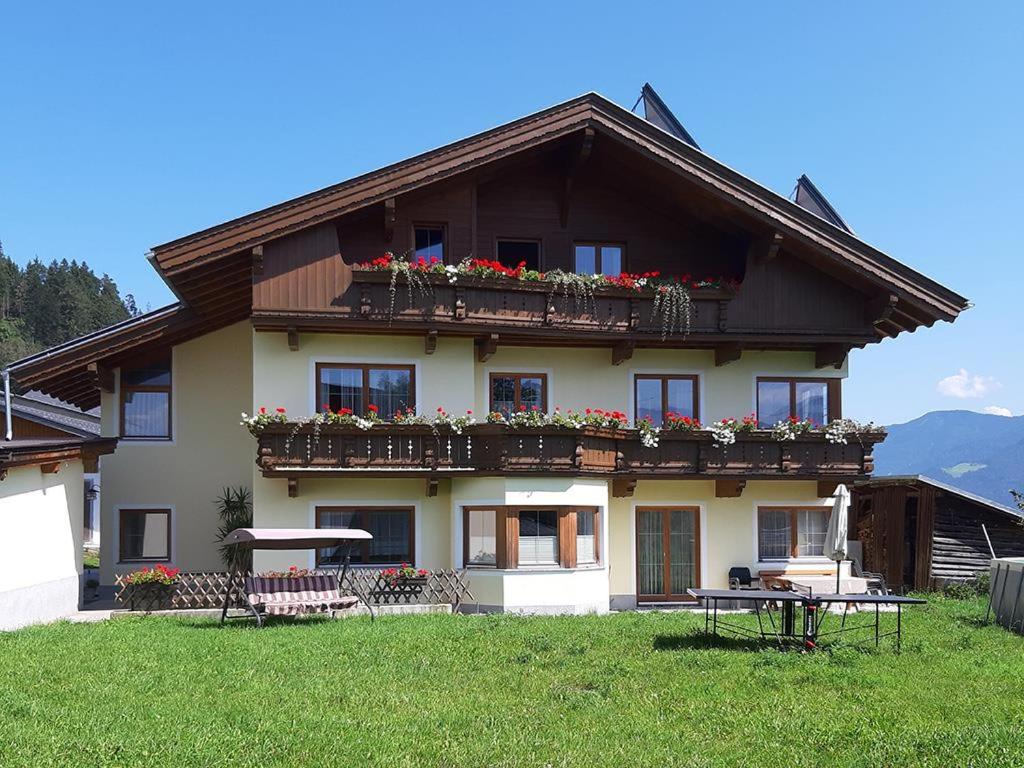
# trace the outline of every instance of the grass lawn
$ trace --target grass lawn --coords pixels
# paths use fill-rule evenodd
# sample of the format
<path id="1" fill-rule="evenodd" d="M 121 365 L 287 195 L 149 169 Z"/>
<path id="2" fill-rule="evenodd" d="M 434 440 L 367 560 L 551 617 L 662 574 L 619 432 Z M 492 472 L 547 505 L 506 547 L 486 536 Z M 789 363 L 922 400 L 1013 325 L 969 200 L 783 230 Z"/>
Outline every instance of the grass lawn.
<path id="1" fill-rule="evenodd" d="M 930 605 L 906 610 L 904 653 L 840 647 L 810 655 L 703 641 L 703 614 L 635 613 L 601 617 L 538 618 L 443 616 L 384 617 L 372 625 L 367 619 L 283 621 L 260 630 L 239 623 L 223 629 L 208 621 L 165 618 L 124 619 L 92 625 L 57 624 L 0 636 L 0 766 L 334 766 L 816 766 L 1024 766 L 1024 639 L 995 626 L 982 626 L 984 602 L 935 599 Z"/>

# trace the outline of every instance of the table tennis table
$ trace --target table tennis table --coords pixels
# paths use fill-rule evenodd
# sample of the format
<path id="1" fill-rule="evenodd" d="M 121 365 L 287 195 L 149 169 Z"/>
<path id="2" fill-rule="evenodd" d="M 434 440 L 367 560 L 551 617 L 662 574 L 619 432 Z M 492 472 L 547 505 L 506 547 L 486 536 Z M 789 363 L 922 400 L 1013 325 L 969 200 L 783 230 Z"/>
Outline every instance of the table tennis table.
<path id="1" fill-rule="evenodd" d="M 702 602 L 705 608 L 705 634 L 719 635 L 721 629 L 736 636 L 765 640 L 774 640 L 781 645 L 795 643 L 808 650 L 817 648 L 820 638 L 872 630 L 876 648 L 884 637 L 895 637 L 895 650 L 900 651 L 902 635 L 902 608 L 906 605 L 925 604 L 924 599 L 895 595 L 859 594 L 816 594 L 782 590 L 688 589 L 687 593 Z M 750 604 L 757 618 L 758 630 L 720 618 L 719 612 L 722 601 Z M 851 606 L 874 606 L 873 623 L 848 624 L 847 619 Z M 823 625 L 830 605 L 844 605 L 839 627 L 823 631 Z M 882 630 L 880 608 L 884 605 L 894 605 L 896 609 L 896 625 L 894 629 Z M 777 622 L 772 607 L 778 607 L 779 620 Z"/>

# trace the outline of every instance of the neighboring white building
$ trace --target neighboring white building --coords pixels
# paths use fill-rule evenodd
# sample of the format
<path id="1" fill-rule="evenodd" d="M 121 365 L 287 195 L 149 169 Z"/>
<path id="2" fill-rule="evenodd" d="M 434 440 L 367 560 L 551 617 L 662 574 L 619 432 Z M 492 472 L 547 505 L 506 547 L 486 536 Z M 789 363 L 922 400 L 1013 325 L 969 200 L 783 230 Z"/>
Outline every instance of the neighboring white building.
<path id="1" fill-rule="evenodd" d="M 356 559 L 373 568 L 406 561 L 424 568 L 469 568 L 473 598 L 482 610 L 584 612 L 687 599 L 687 588 L 725 586 L 732 566 L 763 572 L 830 571 L 822 546 L 835 484 L 866 478 L 873 471 L 872 447 L 883 435 L 849 428 L 845 444 L 823 428 L 840 418 L 848 352 L 941 320 L 954 321 L 968 301 L 854 237 L 817 191 L 799 205 L 771 192 L 701 152 L 683 137 L 591 93 L 356 179 L 154 248 L 150 261 L 180 298 L 178 303 L 17 362 L 10 369 L 17 382 L 88 408 L 102 404 L 102 434 L 120 439 L 118 452 L 103 462 L 101 580 L 160 561 L 191 571 L 220 570 L 214 501 L 226 485 L 251 488 L 257 527 L 362 527 L 375 535 Z M 486 424 L 455 431 L 436 423 L 439 408 L 454 415 L 537 412 L 540 426 Z M 622 413 L 623 427 L 564 428 L 554 416 L 590 408 Z M 725 441 L 721 431 L 676 429 L 694 418 L 705 424 L 750 416 L 761 425 Z M 259 552 L 257 569 L 316 564 L 311 553 Z M 271 423 L 252 437 L 238 421 L 263 406 Z M 658 446 L 634 427 L 645 417 L 662 430 Z M 802 434 L 785 439 L 771 427 L 793 418 Z M 384 422 L 365 430 L 352 422 L 375 412 Z M 417 424 L 391 418 L 398 409 L 418 411 Z M 332 425 L 309 422 L 327 407 Z"/>
<path id="2" fill-rule="evenodd" d="M 85 468 L 94 471 L 98 455 L 114 451 L 116 440 L 61 438 L 18 439 L 0 443 L 0 603 L 0 630 L 10 630 L 31 624 L 55 620 L 73 614 L 80 606 L 83 536 L 81 521 Z"/>

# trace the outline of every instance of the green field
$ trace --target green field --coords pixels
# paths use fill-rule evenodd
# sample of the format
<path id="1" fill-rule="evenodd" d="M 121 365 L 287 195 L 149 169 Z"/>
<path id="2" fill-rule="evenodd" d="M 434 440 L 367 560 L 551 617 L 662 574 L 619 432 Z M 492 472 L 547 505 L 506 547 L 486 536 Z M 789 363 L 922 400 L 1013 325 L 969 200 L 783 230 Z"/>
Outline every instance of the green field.
<path id="1" fill-rule="evenodd" d="M 0 636 L 0 766 L 366 766 L 904 766 L 1024 766 L 1024 639 L 995 626 L 983 626 L 984 602 L 934 599 L 930 605 L 906 611 L 903 653 L 839 647 L 809 655 L 726 643 L 709 644 L 700 633 L 704 617 L 686 613 L 631 613 L 602 617 L 517 618 L 426 615 L 369 619 L 282 621 L 260 630 L 239 623 L 225 628 L 203 620 L 140 618 L 85 625 L 54 624 Z"/>

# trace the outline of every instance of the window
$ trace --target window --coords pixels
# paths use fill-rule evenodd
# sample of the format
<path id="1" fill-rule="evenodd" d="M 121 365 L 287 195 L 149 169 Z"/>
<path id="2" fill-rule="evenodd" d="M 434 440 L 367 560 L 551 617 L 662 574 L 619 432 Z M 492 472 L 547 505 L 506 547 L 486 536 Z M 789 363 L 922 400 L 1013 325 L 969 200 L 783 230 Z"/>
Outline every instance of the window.
<path id="1" fill-rule="evenodd" d="M 578 243 L 574 248 L 574 269 L 577 274 L 590 274 L 619 275 L 623 270 L 623 249 L 622 245 Z"/>
<path id="2" fill-rule="evenodd" d="M 515 267 L 524 262 L 526 270 L 540 270 L 540 242 L 533 240 L 498 240 L 496 249 L 497 259 L 501 264 L 510 267 Z"/>
<path id="3" fill-rule="evenodd" d="M 829 379 L 806 379 L 760 378 L 757 382 L 757 415 L 760 426 L 769 428 L 791 416 L 800 419 L 808 419 L 819 425 L 827 424 L 830 420 L 840 417 L 840 380 L 835 378 Z"/>
<path id="4" fill-rule="evenodd" d="M 476 566 L 497 566 L 497 548 L 496 523 L 497 513 L 495 509 L 483 509 L 465 508 L 464 513 L 464 526 L 465 564 Z"/>
<path id="5" fill-rule="evenodd" d="M 762 561 L 775 560 L 786 560 L 799 557 L 823 557 L 829 514 L 829 510 L 824 508 L 763 508 L 758 510 L 758 559 Z"/>
<path id="6" fill-rule="evenodd" d="M 167 509 L 122 509 L 119 513 L 119 558 L 120 562 L 166 561 L 171 559 L 171 512 Z"/>
<path id="7" fill-rule="evenodd" d="M 414 225 L 414 257 L 417 261 L 421 257 L 429 262 L 432 258 L 444 261 L 445 237 L 445 228 L 441 225 Z"/>
<path id="8" fill-rule="evenodd" d="M 679 376 L 673 375 L 658 375 L 638 374 L 635 378 L 635 410 L 636 420 L 649 419 L 653 425 L 660 426 L 666 419 L 669 413 L 698 419 L 698 396 L 697 377 L 692 375 Z"/>
<path id="9" fill-rule="evenodd" d="M 170 418 L 171 398 L 171 363 L 169 358 L 142 366 L 121 368 L 121 436 L 128 438 L 171 438 Z"/>
<path id="10" fill-rule="evenodd" d="M 519 515 L 519 565 L 559 565 L 558 511 L 553 508 L 543 510 L 520 510 Z"/>
<path id="11" fill-rule="evenodd" d="M 360 528 L 372 533 L 373 540 L 352 545 L 351 562 L 357 564 L 387 564 L 414 563 L 414 510 L 410 508 L 391 508 L 317 507 L 316 512 L 316 528 Z M 345 545 L 333 548 L 318 550 L 317 555 L 317 566 L 338 565 L 345 556 Z"/>
<path id="12" fill-rule="evenodd" d="M 576 559 L 578 564 L 591 564 L 597 562 L 597 538 L 596 525 L 597 515 L 596 510 L 581 509 L 576 511 Z"/>
<path id="13" fill-rule="evenodd" d="M 546 411 L 546 390 L 547 378 L 545 374 L 490 373 L 490 411 L 505 413 L 521 410 L 533 410 Z"/>
<path id="14" fill-rule="evenodd" d="M 328 407 L 334 412 L 346 407 L 359 416 L 368 412 L 370 404 L 376 406 L 381 418 L 389 418 L 399 409 L 415 408 L 413 366 L 395 365 L 320 364 L 316 365 L 318 408 Z"/>

